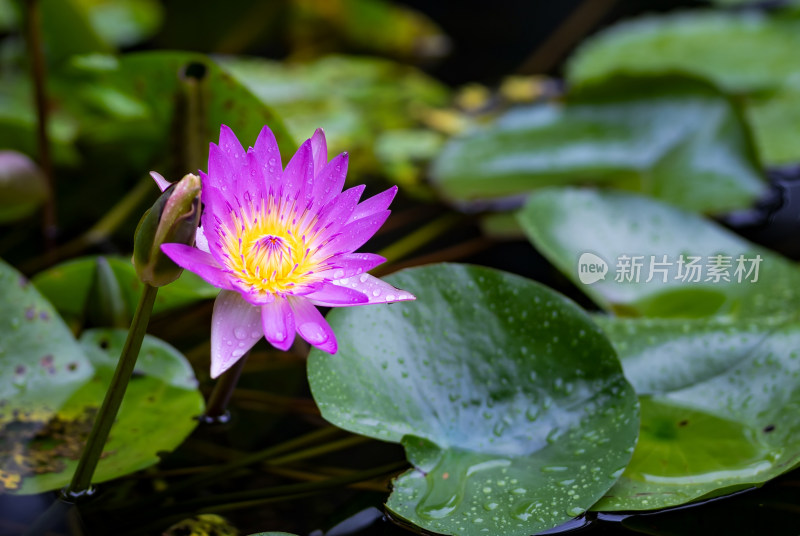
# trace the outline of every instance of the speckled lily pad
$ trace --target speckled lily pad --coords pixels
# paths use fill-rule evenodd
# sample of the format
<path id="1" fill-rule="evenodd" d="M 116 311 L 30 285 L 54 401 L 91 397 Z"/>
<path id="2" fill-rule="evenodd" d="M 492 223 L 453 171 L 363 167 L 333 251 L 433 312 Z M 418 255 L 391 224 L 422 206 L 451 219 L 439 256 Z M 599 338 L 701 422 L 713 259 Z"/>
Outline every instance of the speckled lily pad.
<path id="1" fill-rule="evenodd" d="M 432 532 L 463 535 L 480 534 L 526 535 L 553 527 L 585 511 L 613 485 L 630 458 L 638 429 L 638 409 L 634 393 L 622 375 L 619 363 L 608 341 L 584 312 L 564 297 L 532 281 L 487 268 L 444 264 L 406 270 L 386 279 L 417 296 L 416 302 L 332 310 L 328 317 L 340 343 L 336 356 L 312 351 L 309 360 L 309 378 L 314 396 L 325 418 L 340 427 L 375 438 L 403 444 L 413 468 L 396 479 L 387 507 L 396 516 Z"/>
<path id="2" fill-rule="evenodd" d="M 760 484 L 800 465 L 800 425 L 797 418 L 800 407 L 800 324 L 793 322 L 777 326 L 762 322 L 733 324 L 699 320 L 599 319 L 617 349 L 627 377 L 641 396 L 642 410 L 640 437 L 632 460 L 618 482 L 594 508 L 600 510 L 652 510 L 721 495 Z"/>
<path id="3" fill-rule="evenodd" d="M 126 330 L 94 330 L 85 332 L 79 342 L 75 340 L 53 307 L 13 268 L 0 261 L 0 367 L 5 371 L 0 377 L 0 491 L 35 493 L 61 488 L 68 483 L 118 360 L 126 335 Z M 144 341 L 135 373 L 95 475 L 94 482 L 101 482 L 139 470 L 158 462 L 157 452 L 174 450 L 195 427 L 194 417 L 202 412 L 203 404 L 191 367 L 179 352 L 164 342 L 148 336 Z"/>

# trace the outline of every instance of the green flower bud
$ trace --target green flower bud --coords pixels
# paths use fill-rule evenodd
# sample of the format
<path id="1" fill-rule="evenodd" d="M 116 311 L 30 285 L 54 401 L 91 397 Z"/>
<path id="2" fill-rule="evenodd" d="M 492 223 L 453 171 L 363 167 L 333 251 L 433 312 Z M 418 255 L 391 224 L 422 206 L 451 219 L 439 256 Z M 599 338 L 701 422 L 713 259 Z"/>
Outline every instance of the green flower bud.
<path id="1" fill-rule="evenodd" d="M 189 246 L 193 245 L 200 217 L 200 198 L 201 182 L 199 176 L 188 174 L 178 182 L 166 189 L 155 203 L 143 216 L 138 225 L 135 233 L 133 261 L 137 274 L 141 281 L 155 287 L 163 286 L 177 279 L 183 270 L 165 255 L 161 250 L 161 245 L 167 243 L 181 243 Z"/>

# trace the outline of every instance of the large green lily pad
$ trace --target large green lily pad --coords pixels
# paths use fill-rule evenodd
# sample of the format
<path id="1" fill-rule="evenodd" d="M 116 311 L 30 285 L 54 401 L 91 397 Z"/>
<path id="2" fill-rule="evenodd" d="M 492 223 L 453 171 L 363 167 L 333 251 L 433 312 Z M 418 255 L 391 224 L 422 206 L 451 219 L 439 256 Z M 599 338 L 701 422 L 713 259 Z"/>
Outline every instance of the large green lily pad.
<path id="1" fill-rule="evenodd" d="M 641 431 L 633 458 L 618 482 L 594 508 L 598 510 L 651 510 L 716 496 L 761 484 L 800 465 L 800 427 L 797 416 L 800 405 L 800 325 L 795 321 L 779 326 L 763 323 L 723 323 L 716 321 L 695 321 L 599 318 L 619 354 L 627 377 L 641 397 L 642 409 Z"/>
<path id="2" fill-rule="evenodd" d="M 333 310 L 327 317 L 340 343 L 336 356 L 312 350 L 308 363 L 311 389 L 324 417 L 341 428 L 379 439 L 403 444 L 413 468 L 396 479 L 387 506 L 394 515 L 432 532 L 463 535 L 480 534 L 528 535 L 558 525 L 588 509 L 613 484 L 629 460 L 638 430 L 638 410 L 635 398 L 605 337 L 582 310 L 564 297 L 536 283 L 511 274 L 475 266 L 441 264 L 406 270 L 386 278 L 394 285 L 418 296 L 414 302 Z"/>
<path id="3" fill-rule="evenodd" d="M 65 262 L 41 272 L 32 278 L 32 282 L 57 309 L 63 315 L 70 320 L 83 318 L 85 313 L 97 267 L 97 256 L 89 256 Z M 160 289 L 154 305 L 153 313 L 157 314 L 188 305 L 204 299 L 215 298 L 219 291 L 191 272 L 185 271 L 178 280 Z M 105 257 L 116 279 L 131 319 L 136 308 L 143 285 L 139 280 L 129 258 L 113 257 Z"/>
<path id="4" fill-rule="evenodd" d="M 578 85 L 596 83 L 623 75 L 660 75 L 672 73 L 691 74 L 711 81 L 727 91 L 747 95 L 745 102 L 747 113 L 752 123 L 755 139 L 763 160 L 773 165 L 800 161 L 800 129 L 797 122 L 797 110 L 800 100 L 796 86 L 800 70 L 800 56 L 794 52 L 800 47 L 800 17 L 750 12 L 691 11 L 663 16 L 650 16 L 616 25 L 585 42 L 569 64 L 568 79 Z"/>
<path id="5" fill-rule="evenodd" d="M 703 217 L 648 198 L 619 192 L 564 188 L 535 192 L 517 217 L 531 241 L 546 257 L 602 308 L 624 316 L 695 317 L 719 316 L 757 318 L 764 316 L 793 314 L 800 297 L 800 270 L 781 256 L 752 244 Z M 607 269 L 604 279 L 588 273 L 591 263 Z M 688 267 L 695 257 L 698 270 Z M 638 278 L 634 267 L 641 263 Z"/>
<path id="6" fill-rule="evenodd" d="M 637 191 L 695 211 L 714 212 L 747 206 L 765 189 L 755 151 L 746 133 L 746 127 L 735 107 L 715 89 L 699 81 L 676 78 L 617 79 L 605 84 L 584 88 L 569 95 L 564 105 L 542 104 L 511 110 L 486 127 L 450 141 L 433 164 L 432 174 L 435 184 L 447 196 L 457 201 L 512 195 L 547 186 L 590 183 Z"/>

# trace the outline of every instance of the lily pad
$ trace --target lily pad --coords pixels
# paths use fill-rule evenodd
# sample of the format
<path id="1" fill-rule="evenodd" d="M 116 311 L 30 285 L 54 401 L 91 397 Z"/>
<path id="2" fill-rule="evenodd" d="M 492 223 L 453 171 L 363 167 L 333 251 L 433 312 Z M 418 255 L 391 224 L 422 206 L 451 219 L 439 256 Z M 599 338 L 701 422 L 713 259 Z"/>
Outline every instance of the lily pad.
<path id="1" fill-rule="evenodd" d="M 556 526 L 588 509 L 618 478 L 632 453 L 638 427 L 638 409 L 633 391 L 624 378 L 611 346 L 585 313 L 566 298 L 534 282 L 507 273 L 475 266 L 441 264 L 406 270 L 386 278 L 392 284 L 416 294 L 417 302 L 333 310 L 327 317 L 340 342 L 337 356 L 311 351 L 308 366 L 311 389 L 324 418 L 342 428 L 382 440 L 402 443 L 413 468 L 396 479 L 387 507 L 396 516 L 432 532 L 463 535 L 480 534 L 527 535 Z"/>
<path id="2" fill-rule="evenodd" d="M 142 166 L 160 164 L 159 169 L 167 178 L 177 178 L 193 167 L 205 167 L 209 139 L 216 139 L 221 123 L 230 126 L 244 143 L 253 144 L 263 125 L 269 125 L 276 137 L 286 164 L 297 145 L 286 130 L 280 118 L 243 85 L 223 70 L 210 58 L 198 53 L 157 51 L 126 54 L 118 58 L 109 56 L 85 56 L 74 59 L 62 75 L 60 84 L 54 91 L 62 95 L 67 104 L 75 108 L 87 127 L 84 140 L 93 147 L 112 151 Z M 181 146 L 170 145 L 171 138 L 183 140 Z M 163 169 L 164 162 L 172 163 L 174 169 Z"/>
<path id="3" fill-rule="evenodd" d="M 673 317 L 707 317 L 712 315 L 747 318 L 793 314 L 800 297 L 800 270 L 778 254 L 752 244 L 703 217 L 645 197 L 618 192 L 565 188 L 535 192 L 517 217 L 529 238 L 547 258 L 602 308 L 623 316 Z M 589 273 L 594 264 L 596 273 Z"/>
<path id="4" fill-rule="evenodd" d="M 757 95 L 747 100 L 747 113 L 752 125 L 759 151 L 765 161 L 771 165 L 792 164 L 800 161 L 800 76 L 796 84 L 789 84 L 772 92 Z"/>
<path id="5" fill-rule="evenodd" d="M 382 171 L 393 177 L 406 178 L 411 172 L 416 185 L 420 166 L 415 164 L 420 160 L 427 162 L 441 143 L 440 137 L 433 131 L 420 130 L 408 139 L 381 140 L 385 136 L 402 136 L 405 130 L 416 126 L 419 110 L 447 105 L 449 93 L 444 86 L 413 67 L 378 58 L 333 55 L 305 64 L 289 64 L 256 58 L 238 57 L 216 58 L 222 68 L 247 87 L 281 116 L 292 134 L 298 137 L 306 135 L 324 124 L 331 154 L 346 151 L 358 156 L 351 159 L 351 165 L 359 166 L 357 171 L 370 172 Z M 386 141 L 391 141 L 387 150 Z"/>
<path id="6" fill-rule="evenodd" d="M 0 422 L 4 428 L 14 419 L 23 422 L 43 421 L 50 416 L 93 376 L 93 366 L 55 309 L 24 276 L 4 262 L 0 260 L 0 325 L 3 334 L 0 343 L 0 367 L 4 372 L 0 376 Z"/>
<path id="7" fill-rule="evenodd" d="M 800 18 L 771 16 L 761 12 L 750 11 L 738 13 L 695 10 L 668 15 L 644 17 L 613 26 L 584 42 L 568 65 L 568 79 L 575 84 L 586 84 L 621 75 L 645 75 L 662 74 L 666 72 L 691 74 L 712 80 L 729 91 L 744 92 L 772 89 L 783 85 L 786 80 L 800 74 L 800 57 L 793 52 L 800 46 Z"/>
<path id="8" fill-rule="evenodd" d="M 800 326 L 796 321 L 779 326 L 754 322 L 730 324 L 713 321 L 693 321 L 598 318 L 619 353 L 627 377 L 641 397 L 642 409 L 641 431 L 633 458 L 618 482 L 594 508 L 598 510 L 651 510 L 716 496 L 761 484 L 800 465 L 800 427 L 796 418 L 800 405 Z"/>
<path id="9" fill-rule="evenodd" d="M 204 410 L 204 401 L 197 388 L 197 383 L 190 365 L 180 353 L 168 344 L 153 337 L 145 336 L 134 374 L 94 476 L 93 483 L 104 482 L 151 466 L 160 460 L 158 453 L 174 450 L 191 432 L 197 424 L 196 417 Z M 94 368 L 94 376 L 61 405 L 48 422 L 42 422 L 40 429 L 19 437 L 19 443 L 32 461 L 46 461 L 46 466 L 37 466 L 32 474 L 24 475 L 19 493 L 37 493 L 60 488 L 69 483 L 95 414 L 101 403 L 112 377 L 127 334 L 126 330 L 97 329 L 84 332 L 80 341 L 82 349 Z"/>
<path id="10" fill-rule="evenodd" d="M 0 490 L 26 494 L 58 489 L 68 483 L 118 360 L 127 332 L 123 330 L 94 330 L 85 332 L 80 342 L 76 341 L 56 311 L 22 275 L 0 260 L 0 323 L 4 333 L 0 349 L 0 366 L 7 372 L 0 377 Z M 158 461 L 157 452 L 173 450 L 191 431 L 196 423 L 192 418 L 203 410 L 203 400 L 197 389 L 192 369 L 182 355 L 164 342 L 148 336 L 144 341 L 135 373 L 96 473 L 94 482 L 112 479 L 146 467 Z"/>
<path id="11" fill-rule="evenodd" d="M 748 137 L 745 125 L 734 105 L 717 90 L 699 81 L 676 78 L 626 79 L 618 78 L 608 83 L 585 88 L 568 95 L 565 105 L 545 103 L 511 110 L 486 127 L 450 141 L 434 163 L 431 176 L 445 195 L 457 201 L 508 196 L 547 186 L 590 183 L 637 191 L 695 211 L 716 212 L 747 206 L 765 190 L 755 150 Z"/>
<path id="12" fill-rule="evenodd" d="M 34 284 L 68 320 L 78 320 L 84 317 L 96 269 L 98 256 L 90 256 L 65 262 L 37 274 L 32 280 Z M 185 271 L 178 280 L 160 289 L 152 312 L 156 314 L 186 306 L 201 300 L 215 298 L 219 291 L 192 273 Z M 129 258 L 105 257 L 118 283 L 131 318 L 136 308 L 142 287 Z"/>
<path id="13" fill-rule="evenodd" d="M 800 17 L 770 15 L 759 12 L 692 12 L 646 17 L 616 25 L 585 42 L 569 64 L 568 77 L 573 84 L 582 85 L 595 83 L 625 75 L 654 75 L 676 73 L 690 74 L 710 81 L 729 92 L 748 95 L 744 102 L 746 111 L 752 122 L 755 140 L 763 160 L 770 164 L 782 164 L 800 161 L 800 129 L 797 125 L 797 110 L 800 100 L 796 86 L 800 70 L 800 56 L 794 53 L 800 46 Z"/>

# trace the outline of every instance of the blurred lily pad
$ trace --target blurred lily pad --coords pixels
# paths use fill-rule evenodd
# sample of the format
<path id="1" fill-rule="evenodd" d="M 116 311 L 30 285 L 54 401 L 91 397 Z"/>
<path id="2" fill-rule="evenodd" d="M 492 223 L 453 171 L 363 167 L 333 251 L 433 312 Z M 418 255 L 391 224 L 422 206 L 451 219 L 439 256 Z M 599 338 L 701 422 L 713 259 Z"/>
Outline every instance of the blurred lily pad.
<path id="1" fill-rule="evenodd" d="M 563 273 L 602 308 L 624 316 L 677 317 L 683 318 L 717 316 L 752 318 L 793 315 L 800 296 L 800 270 L 780 255 L 750 243 L 703 217 L 645 197 L 619 192 L 566 188 L 553 188 L 534 193 L 517 217 L 532 243 Z"/>
<path id="2" fill-rule="evenodd" d="M 702 82 L 672 78 L 646 78 L 642 79 L 616 79 L 608 83 L 584 88 L 571 94 L 563 106 L 545 103 L 513 109 L 485 127 L 449 142 L 434 163 L 432 174 L 436 186 L 447 196 L 457 201 L 508 196 L 546 186 L 591 183 L 640 192 L 692 210 L 704 212 L 717 212 L 747 206 L 765 191 L 759 164 L 740 115 L 734 105 L 716 90 Z"/>
<path id="3" fill-rule="evenodd" d="M 619 353 L 627 377 L 641 397 L 642 409 L 641 431 L 633 458 L 618 482 L 593 509 L 600 510 L 652 510 L 725 494 L 761 484 L 800 465 L 800 429 L 796 418 L 800 404 L 800 326 L 795 322 L 779 326 L 762 323 L 723 323 L 712 321 L 693 321 L 598 318 Z"/>
<path id="4" fill-rule="evenodd" d="M 582 84 L 604 80 L 613 76 L 662 74 L 666 72 L 691 74 L 712 80 L 727 90 L 738 92 L 773 89 L 782 85 L 787 79 L 800 74 L 800 57 L 792 52 L 800 46 L 800 20 L 793 17 L 778 17 L 759 12 L 728 13 L 716 11 L 695 11 L 658 16 L 649 16 L 615 25 L 583 43 L 568 65 L 568 77 L 573 83 Z"/>
<path id="5" fill-rule="evenodd" d="M 97 256 L 91 256 L 68 261 L 38 273 L 32 280 L 34 284 L 67 320 L 79 320 L 85 317 L 97 265 Z M 184 271 L 178 280 L 160 289 L 153 310 L 154 314 L 185 306 L 206 299 L 215 298 L 219 291 L 191 272 Z M 130 259 L 115 257 L 105 257 L 119 285 L 127 310 L 132 318 L 138 302 L 142 287 Z"/>
<path id="6" fill-rule="evenodd" d="M 396 479 L 387 506 L 394 515 L 431 532 L 462 535 L 483 534 L 528 535 L 557 525 L 587 510 L 618 478 L 632 453 L 638 426 L 638 407 L 609 343 L 585 313 L 567 299 L 538 284 L 510 274 L 480 267 L 444 264 L 405 270 L 386 279 L 394 285 L 415 293 L 417 302 L 333 310 L 328 317 L 340 343 L 336 357 L 313 350 L 308 361 L 311 390 L 324 418 L 342 428 L 382 440 L 402 443 L 413 468 Z"/>
<path id="7" fill-rule="evenodd" d="M 800 46 L 800 17 L 775 15 L 758 12 L 723 13 L 716 11 L 701 12 L 692 11 L 657 17 L 653 16 L 619 24 L 586 41 L 569 64 L 568 77 L 572 83 L 580 85 L 610 79 L 622 75 L 647 75 L 677 73 L 689 74 L 707 79 L 730 92 L 747 95 L 745 106 L 753 124 L 756 141 L 763 159 L 772 165 L 800 161 L 800 130 L 795 109 L 800 108 L 800 92 L 795 89 L 800 72 L 800 56 L 794 53 Z"/>
<path id="8" fill-rule="evenodd" d="M 424 108 L 445 105 L 450 97 L 445 87 L 416 69 L 379 58 L 329 56 L 306 64 L 288 64 L 255 58 L 229 57 L 217 58 L 223 68 L 244 84 L 265 103 L 269 104 L 281 117 L 295 136 L 306 136 L 320 125 L 325 127 L 331 153 L 347 151 L 360 157 L 351 160 L 359 169 L 374 170 L 378 164 L 373 146 L 381 133 L 417 127 L 415 119 Z M 429 147 L 437 145 L 434 132 L 422 135 L 414 146 L 416 155 L 423 151 L 425 157 L 429 157 Z M 396 158 L 388 166 L 390 175 L 394 176 L 390 165 L 396 165 Z M 402 162 L 413 163 L 413 158 L 404 158 Z M 389 152 L 384 147 L 382 154 Z M 397 149 L 392 155 L 397 156 Z"/>
<path id="9" fill-rule="evenodd" d="M 105 54 L 114 52 L 114 48 L 97 30 L 90 20 L 89 14 L 81 0 L 40 0 L 42 37 L 46 48 L 45 57 L 52 66 L 59 66 L 71 57 L 76 55 L 100 53 Z"/>
<path id="10" fill-rule="evenodd" d="M 166 177 L 180 177 L 193 167 L 205 167 L 209 141 L 217 138 L 221 123 L 234 129 L 244 145 L 252 145 L 264 125 L 269 125 L 276 137 L 286 162 L 297 146 L 286 131 L 280 118 L 244 86 L 217 66 L 215 62 L 202 54 L 158 51 L 127 54 L 118 58 L 97 55 L 74 58 L 57 88 L 85 124 L 83 142 L 93 149 L 136 164 L 136 170 L 155 165 Z"/>
<path id="11" fill-rule="evenodd" d="M 78 4 L 87 12 L 90 23 L 97 33 L 108 43 L 112 43 L 118 47 L 127 47 L 138 43 L 154 35 L 159 28 L 163 17 L 163 5 L 156 0 L 77 0 Z"/>

